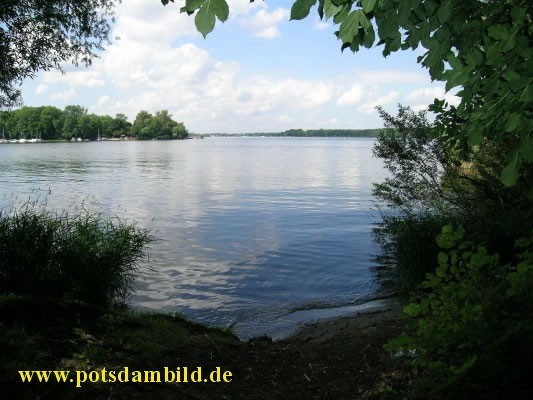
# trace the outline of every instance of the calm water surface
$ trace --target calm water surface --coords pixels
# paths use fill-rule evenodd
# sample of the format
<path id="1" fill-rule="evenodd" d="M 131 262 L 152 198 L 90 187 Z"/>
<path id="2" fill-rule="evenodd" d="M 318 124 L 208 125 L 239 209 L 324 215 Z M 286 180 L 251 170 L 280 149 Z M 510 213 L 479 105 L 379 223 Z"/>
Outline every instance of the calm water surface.
<path id="1" fill-rule="evenodd" d="M 380 181 L 385 174 L 379 161 L 371 156 L 374 139 L 270 138 L 208 138 L 203 140 L 160 142 L 109 142 L 0 145 L 0 202 L 7 205 L 13 196 L 23 199 L 37 194 L 48 202 L 48 208 L 61 209 L 82 200 L 97 201 L 103 209 L 129 219 L 153 230 L 158 240 L 151 247 L 149 264 L 131 300 L 135 306 L 168 311 L 179 311 L 198 321 L 221 325 L 235 324 L 236 331 L 243 337 L 272 333 L 273 327 L 296 310 L 355 303 L 371 296 L 375 288 L 370 270 L 376 249 L 370 234 L 374 214 L 371 193 L 372 182 Z"/>

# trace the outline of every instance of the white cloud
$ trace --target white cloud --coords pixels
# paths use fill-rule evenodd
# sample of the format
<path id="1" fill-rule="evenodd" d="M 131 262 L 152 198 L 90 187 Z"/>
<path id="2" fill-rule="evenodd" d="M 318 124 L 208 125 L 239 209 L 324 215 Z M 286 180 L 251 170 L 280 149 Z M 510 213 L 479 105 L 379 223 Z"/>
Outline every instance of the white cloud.
<path id="1" fill-rule="evenodd" d="M 318 107 L 330 101 L 334 94 L 334 84 L 327 82 L 307 80 L 288 79 L 274 80 L 276 79 L 256 77 L 258 78 L 252 78 L 240 85 L 239 89 L 239 99 L 241 100 L 237 105 L 235 112 L 240 115 L 256 115 L 268 112 L 274 109 L 285 109 L 289 108 L 295 110 L 310 109 Z"/>
<path id="2" fill-rule="evenodd" d="M 375 108 L 378 106 L 385 106 L 392 103 L 392 102 L 396 101 L 399 96 L 399 92 L 395 90 L 391 90 L 387 95 L 377 97 L 376 91 L 370 92 L 362 105 L 357 108 L 357 111 L 367 114 L 371 114 L 371 113 L 375 112 Z"/>
<path id="3" fill-rule="evenodd" d="M 286 123 L 294 121 L 295 120 L 291 117 L 285 114 L 280 116 L 279 115 L 278 120 L 279 122 Z"/>
<path id="4" fill-rule="evenodd" d="M 446 93 L 444 89 L 440 87 L 429 87 L 425 88 L 419 88 L 412 91 L 405 96 L 404 100 L 416 110 L 418 111 L 422 110 L 426 110 L 429 104 L 433 103 L 435 98 L 441 99 L 445 99 L 449 104 L 457 106 L 460 102 L 460 98 L 450 93 Z"/>
<path id="5" fill-rule="evenodd" d="M 256 1 L 250 4 L 250 0 L 226 0 L 229 6 L 230 12 L 230 18 L 240 17 L 244 15 L 249 15 L 251 11 L 258 9 L 266 8 L 265 2 L 260 1 Z"/>
<path id="6" fill-rule="evenodd" d="M 44 84 L 39 84 L 35 90 L 35 93 L 39 95 L 43 94 L 48 90 L 48 86 Z"/>
<path id="7" fill-rule="evenodd" d="M 180 120 L 202 119 L 204 113 L 225 114 L 224 110 L 234 104 L 237 97 L 238 88 L 235 81 L 239 67 L 237 63 L 216 61 L 204 50 L 192 44 L 185 44 L 176 48 L 161 44 L 157 46 L 137 45 L 135 53 L 131 52 L 130 44 L 122 44 L 109 51 L 108 57 L 98 67 L 103 75 L 107 75 L 114 86 L 124 93 L 131 93 L 124 102 L 112 101 L 104 103 L 100 100 L 91 106 L 91 110 L 101 113 L 109 113 L 110 108 L 115 112 L 125 112 L 133 120 L 137 111 L 143 109 L 151 112 L 162 109 L 168 109 Z"/>
<path id="8" fill-rule="evenodd" d="M 63 83 L 72 87 L 85 87 L 92 88 L 105 85 L 105 83 L 98 71 L 90 70 L 83 68 L 77 70 L 71 71 L 65 74 L 55 70 L 45 72 L 42 81 L 46 84 L 51 85 L 57 83 Z"/>
<path id="9" fill-rule="evenodd" d="M 71 89 L 55 93 L 51 95 L 50 96 L 51 99 L 58 100 L 64 102 L 66 102 L 72 99 L 76 96 L 76 92 L 74 88 L 71 88 Z"/>
<path id="10" fill-rule="evenodd" d="M 111 98 L 108 96 L 101 96 L 98 100 L 96 104 L 100 107 L 105 107 L 111 104 Z"/>
<path id="11" fill-rule="evenodd" d="M 149 42 L 165 42 L 174 40 L 179 37 L 186 35 L 199 35 L 194 25 L 194 18 L 192 18 L 185 13 L 179 13 L 181 2 L 169 2 L 164 8 L 159 1 L 133 0 L 128 0 L 121 3 L 117 10 L 117 20 L 113 34 L 123 40 Z"/>
<path id="12" fill-rule="evenodd" d="M 362 99 L 364 90 L 363 86 L 359 84 L 354 84 L 349 90 L 344 92 L 337 100 L 337 104 L 342 105 L 352 105 L 358 103 Z"/>
<path id="13" fill-rule="evenodd" d="M 251 16 L 241 19 L 240 24 L 242 28 L 252 33 L 253 36 L 262 38 L 271 39 L 279 37 L 281 34 L 278 28 L 279 24 L 284 21 L 288 21 L 290 13 L 289 10 L 281 7 L 269 12 L 265 9 L 260 10 Z"/>
<path id="14" fill-rule="evenodd" d="M 331 28 L 331 24 L 325 21 L 316 18 L 314 23 L 313 25 L 314 29 L 321 30 L 325 30 Z"/>

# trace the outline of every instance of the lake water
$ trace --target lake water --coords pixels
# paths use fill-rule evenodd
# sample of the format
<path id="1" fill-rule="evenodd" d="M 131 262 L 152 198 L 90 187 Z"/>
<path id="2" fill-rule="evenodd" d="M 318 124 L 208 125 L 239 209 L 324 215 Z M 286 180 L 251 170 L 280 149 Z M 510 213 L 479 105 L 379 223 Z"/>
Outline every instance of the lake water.
<path id="1" fill-rule="evenodd" d="M 149 265 L 130 300 L 137 307 L 183 312 L 193 320 L 225 326 L 232 324 L 241 337 L 267 334 L 275 336 L 302 310 L 353 305 L 372 297 L 375 290 L 371 269 L 373 256 L 377 250 L 371 239 L 371 224 L 376 217 L 371 196 L 372 183 L 384 179 L 385 173 L 379 161 L 371 156 L 374 139 L 312 138 L 207 138 L 203 140 L 160 142 L 108 142 L 0 145 L 0 201 L 6 205 L 14 195 L 20 200 L 38 194 L 52 209 L 61 209 L 84 200 L 98 202 L 103 209 L 152 229 L 158 240 L 151 246 Z"/>

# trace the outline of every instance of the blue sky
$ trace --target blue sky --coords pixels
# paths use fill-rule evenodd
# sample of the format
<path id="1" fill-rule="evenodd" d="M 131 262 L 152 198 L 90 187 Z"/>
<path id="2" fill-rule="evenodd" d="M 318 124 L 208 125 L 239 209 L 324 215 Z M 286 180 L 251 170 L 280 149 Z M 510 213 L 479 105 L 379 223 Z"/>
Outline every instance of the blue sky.
<path id="1" fill-rule="evenodd" d="M 113 36 L 120 37 L 88 68 L 65 65 L 66 75 L 53 71 L 40 73 L 34 80 L 27 80 L 22 86 L 25 105 L 33 106 L 50 104 L 62 108 L 70 104 L 82 105 L 94 113 L 113 115 L 124 112 L 132 122 L 137 112 L 143 110 L 153 112 L 167 108 L 177 121 L 183 121 L 189 130 L 196 133 L 223 132 L 269 132 L 297 128 L 311 129 L 326 128 L 374 128 L 383 126 L 375 110 L 377 104 L 392 112 L 399 102 L 422 110 L 438 96 L 457 104 L 457 99 L 444 92 L 442 83 L 432 83 L 427 72 L 416 63 L 416 58 L 423 53 L 422 49 L 396 53 L 384 59 L 379 48 L 363 49 L 359 53 L 341 52 L 332 24 L 320 21 L 315 9 L 304 21 L 289 21 L 289 11 L 293 1 L 269 0 L 250 4 L 248 0 L 230 0 L 230 18 L 225 24 L 217 23 L 215 30 L 204 40 L 194 27 L 193 18 L 179 12 L 180 0 L 163 8 L 159 0 L 126 0 L 118 7 Z"/>

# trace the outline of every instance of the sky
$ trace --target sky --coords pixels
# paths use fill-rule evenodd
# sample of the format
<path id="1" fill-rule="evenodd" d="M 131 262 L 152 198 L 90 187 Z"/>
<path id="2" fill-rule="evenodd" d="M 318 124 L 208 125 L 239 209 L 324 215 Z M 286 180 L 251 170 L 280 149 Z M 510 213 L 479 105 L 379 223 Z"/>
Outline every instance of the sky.
<path id="1" fill-rule="evenodd" d="M 444 91 L 442 82 L 432 82 L 427 71 L 415 62 L 424 50 L 402 51 L 384 58 L 381 48 L 363 49 L 355 54 L 348 50 L 341 52 L 341 44 L 334 35 L 335 28 L 330 21 L 320 21 L 315 7 L 307 19 L 300 21 L 289 21 L 291 0 L 268 0 L 251 3 L 247 0 L 228 0 L 231 17 L 223 24 L 218 21 L 215 28 L 205 39 L 195 30 L 193 17 L 179 13 L 183 0 L 163 6 L 159 0 L 124 0 L 116 12 L 117 17 L 113 29 L 113 43 L 88 67 L 65 66 L 65 74 L 55 71 L 40 72 L 33 80 L 26 80 L 22 86 L 24 104 L 28 106 L 52 105 L 62 109 L 67 105 L 74 104 L 86 107 L 90 113 L 113 116 L 123 112 L 132 123 L 140 109 L 152 112 L 166 109 L 192 133 L 217 133 L 277 132 L 289 129 L 361 129 L 383 127 L 375 108 L 378 104 L 393 113 L 398 103 L 409 105 L 418 110 L 426 108 L 435 97 L 445 98 L 452 104 L 458 104 L 457 98 Z"/>

